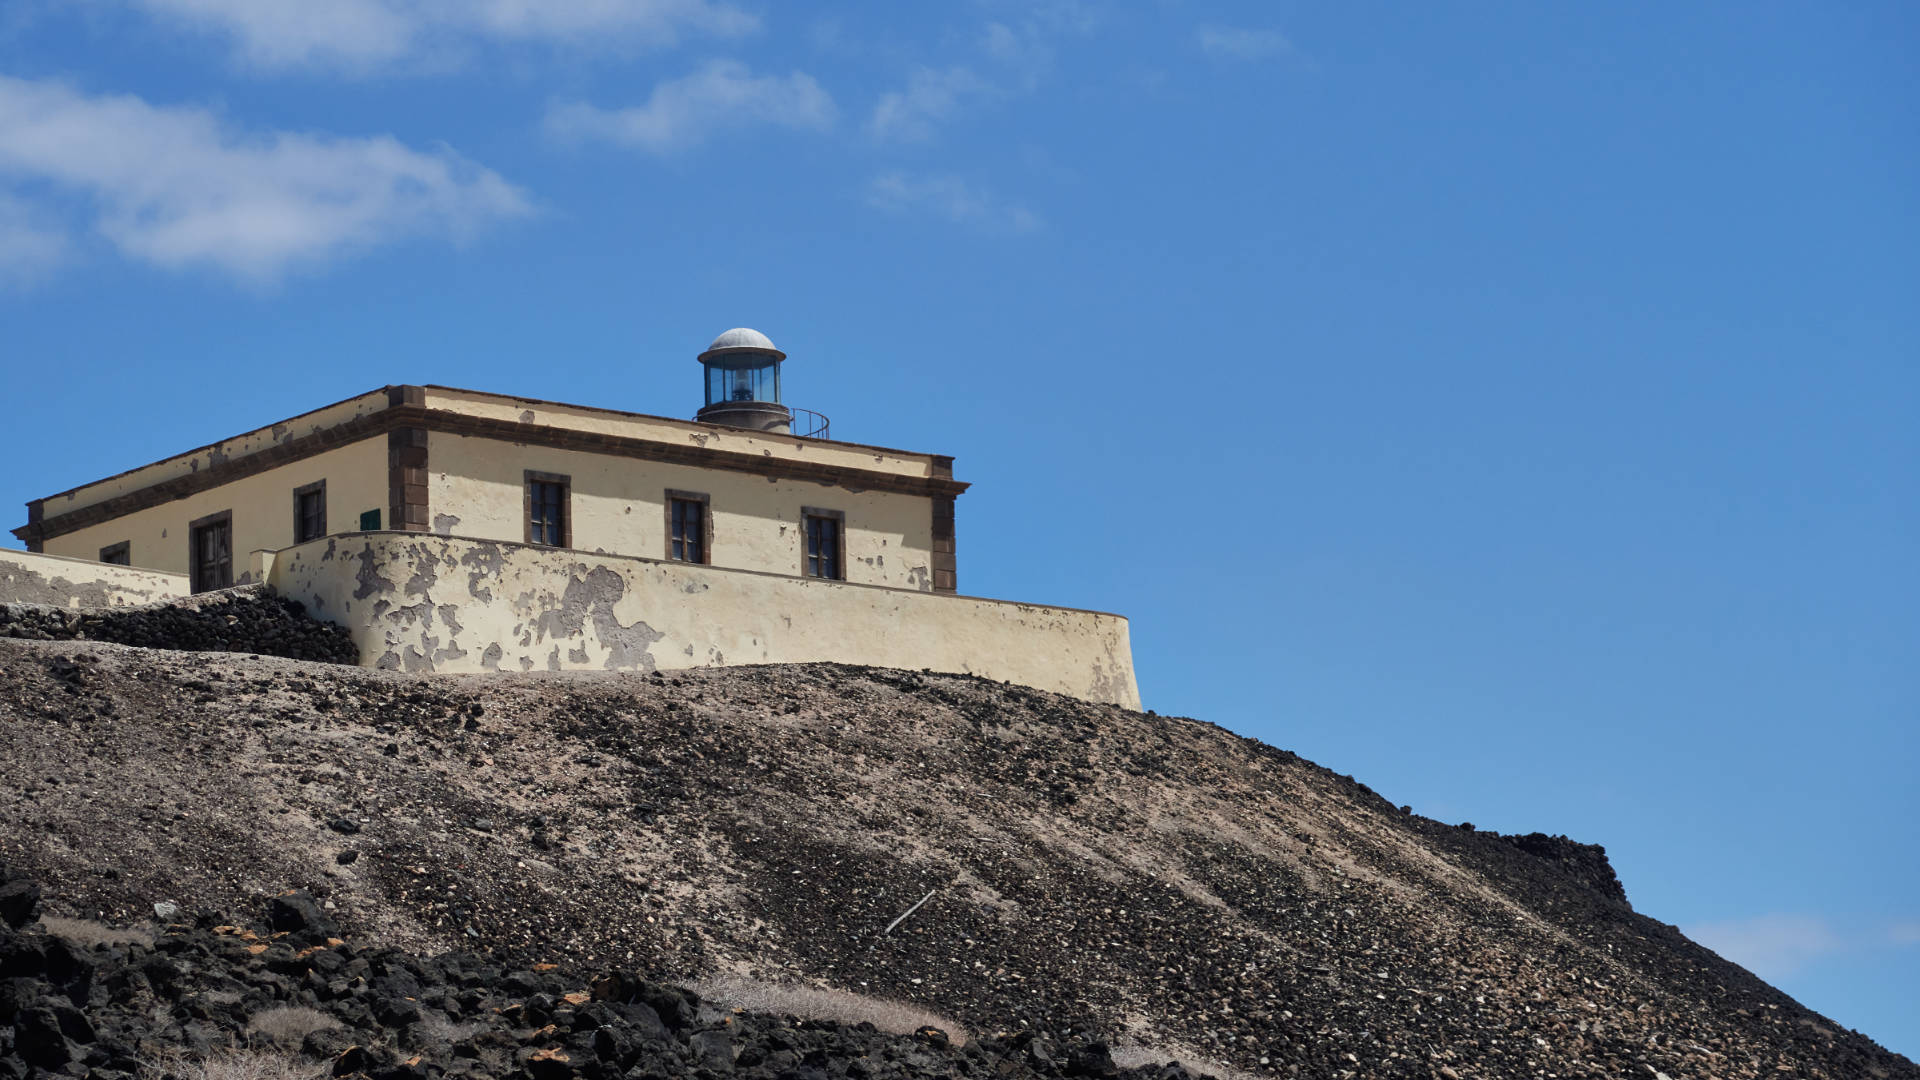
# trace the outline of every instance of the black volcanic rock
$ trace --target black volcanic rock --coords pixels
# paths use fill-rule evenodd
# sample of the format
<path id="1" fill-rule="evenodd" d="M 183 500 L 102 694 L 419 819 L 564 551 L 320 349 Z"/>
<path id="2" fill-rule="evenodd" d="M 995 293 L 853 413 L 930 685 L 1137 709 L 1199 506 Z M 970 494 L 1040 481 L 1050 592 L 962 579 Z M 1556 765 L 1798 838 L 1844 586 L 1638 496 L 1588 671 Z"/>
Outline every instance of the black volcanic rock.
<path id="1" fill-rule="evenodd" d="M 310 938 L 326 938 L 336 931 L 332 920 L 327 917 L 313 897 L 302 890 L 291 890 L 271 899 L 268 904 L 267 919 L 269 928 L 275 931 L 301 935 Z"/>
<path id="2" fill-rule="evenodd" d="M 344 628 L 311 618 L 298 602 L 276 596 L 263 586 L 250 585 L 155 603 L 115 608 L 68 608 L 34 604 L 0 603 L 0 637 L 39 640 L 85 640 L 175 650 L 200 650 L 258 654 L 341 664 L 357 664 L 358 652 Z M 85 666 L 72 664 L 56 669 L 56 676 L 79 694 L 89 680 Z"/>
<path id="3" fill-rule="evenodd" d="M 917 1079 L 976 1074 L 1006 1077 L 1161 1077 L 1160 1068 L 1119 1070 L 1099 1041 L 1072 1037 L 1056 1062 L 1020 1055 L 1018 1045 L 962 1047 L 924 1035 L 885 1034 L 868 1024 L 847 1024 L 705 1007 L 692 991 L 643 981 L 627 972 L 595 978 L 555 967 L 530 981 L 559 986 L 616 986 L 626 1002 L 593 1001 L 591 989 L 568 990 L 558 999 L 536 992 L 543 1015 L 579 1006 L 572 1026 L 536 1025 L 510 984 L 525 986 L 530 978 L 468 979 L 466 972 L 500 970 L 483 954 L 444 954 L 432 957 L 335 941 L 312 950 L 363 965 L 382 986 L 418 990 L 418 1000 L 375 989 L 373 1010 L 358 1007 L 362 986 L 352 982 L 301 983 L 263 978 L 274 921 L 250 929 L 245 918 L 221 917 L 214 926 L 170 926 L 153 946 L 162 952 L 200 958 L 181 984 L 180 1003 L 170 1010 L 145 993 L 71 1002 L 45 981 L 21 980 L 11 993 L 24 1004 L 10 1018 L 10 1041 L 0 1042 L 0 1076 L 42 1075 L 107 1080 L 172 1053 L 213 1061 L 297 1057 L 290 1067 L 300 1073 L 387 1080 L 428 1080 L 449 1075 L 527 1080 L 602 1080 L 625 1076 L 738 1075 L 750 1079 L 806 1075 Z M 146 969 L 143 947 L 100 944 L 93 957 L 105 985 L 135 985 Z M 648 1000 L 693 1007 L 676 1031 L 663 1025 Z M 291 1016 L 312 1027 L 296 1043 L 268 1048 Z M 53 943 L 38 929 L 22 934 L 44 954 Z M 466 1004 L 453 1004 L 444 991 L 464 986 Z M 447 1006 L 464 1019 L 453 1028 Z"/>
<path id="4" fill-rule="evenodd" d="M 364 1070 L 604 1077 L 639 1046 L 669 1046 L 639 1073 L 719 1069 L 713 1000 L 787 1002 L 798 984 L 837 1026 L 799 1020 L 750 1037 L 725 1024 L 736 1070 L 802 1074 L 878 1054 L 895 1073 L 1104 1075 L 1103 1042 L 1121 1069 L 1177 1058 L 1260 1075 L 1327 1077 L 1746 1077 L 1915 1078 L 1913 1064 L 1834 1024 L 1633 908 L 1600 847 L 1560 837 L 1466 830 L 1403 811 L 1352 779 L 1206 724 L 1122 710 L 964 677 L 819 665 L 705 670 L 636 678 L 595 673 L 417 677 L 288 661 L 51 642 L 0 642 L 0 860 L 31 871 L 55 913 L 138 921 L 161 899 L 264 918 L 268 899 L 301 889 L 335 930 L 216 932 L 245 922 L 205 915 L 115 952 L 0 951 L 90 1016 L 102 1040 L 121 1037 L 97 1008 L 133 1000 L 167 1015 L 168 1046 L 222 1047 L 267 998 L 319 1009 L 344 1029 L 373 1036 Z M 854 1009 L 881 1009 L 899 1032 L 931 1025 L 955 1040 L 860 1031 Z"/>
<path id="5" fill-rule="evenodd" d="M 9 873 L 4 879 L 0 879 L 0 921 L 7 927 L 15 929 L 36 919 L 41 899 L 41 892 L 38 885 L 23 875 Z"/>

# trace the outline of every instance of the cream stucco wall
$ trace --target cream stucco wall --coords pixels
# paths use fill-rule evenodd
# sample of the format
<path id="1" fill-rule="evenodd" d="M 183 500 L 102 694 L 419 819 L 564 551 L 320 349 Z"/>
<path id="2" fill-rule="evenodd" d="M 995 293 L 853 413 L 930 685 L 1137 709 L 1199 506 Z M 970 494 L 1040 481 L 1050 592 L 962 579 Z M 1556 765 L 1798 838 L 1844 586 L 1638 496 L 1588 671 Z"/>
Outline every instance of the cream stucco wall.
<path id="1" fill-rule="evenodd" d="M 0 603 L 26 603 L 75 608 L 99 608 L 143 604 L 186 596 L 190 592 L 187 576 L 79 559 L 0 548 Z"/>
<path id="2" fill-rule="evenodd" d="M 326 484 L 328 529 L 335 532 L 355 529 L 362 511 L 378 508 L 386 525 L 388 501 L 388 442 L 384 435 L 366 439 L 114 519 L 45 540 L 46 553 L 96 561 L 101 548 L 123 541 L 129 542 L 131 565 L 183 574 L 189 569 L 189 522 L 227 509 L 233 513 L 234 574 L 237 583 L 246 576 L 248 551 L 283 548 L 293 544 L 293 490 L 324 478 Z"/>
<path id="3" fill-rule="evenodd" d="M 932 507 L 928 497 L 884 492 L 856 492 L 812 482 L 777 480 L 747 473 L 647 461 L 433 432 L 429 436 L 429 512 L 435 534 L 517 542 L 525 540 L 525 471 L 563 474 L 571 480 L 571 548 L 583 551 L 666 558 L 666 490 L 684 490 L 709 494 L 712 523 L 711 565 L 789 575 L 802 573 L 802 507 L 845 512 L 846 579 L 856 583 L 931 591 Z"/>
<path id="4" fill-rule="evenodd" d="M 44 502 L 44 515 L 50 519 L 92 504 L 222 464 L 298 438 L 319 432 L 389 407 L 385 389 L 364 394 L 204 447 L 194 450 L 47 498 Z"/>
<path id="5" fill-rule="evenodd" d="M 275 590 L 304 604 L 310 613 L 348 628 L 366 665 L 420 672 L 457 672 L 582 669 L 639 671 L 761 663 L 832 662 L 974 674 L 1138 709 L 1127 621 L 1116 615 L 487 541 L 400 533 L 365 533 L 325 538 L 276 554 L 268 578 Z"/>

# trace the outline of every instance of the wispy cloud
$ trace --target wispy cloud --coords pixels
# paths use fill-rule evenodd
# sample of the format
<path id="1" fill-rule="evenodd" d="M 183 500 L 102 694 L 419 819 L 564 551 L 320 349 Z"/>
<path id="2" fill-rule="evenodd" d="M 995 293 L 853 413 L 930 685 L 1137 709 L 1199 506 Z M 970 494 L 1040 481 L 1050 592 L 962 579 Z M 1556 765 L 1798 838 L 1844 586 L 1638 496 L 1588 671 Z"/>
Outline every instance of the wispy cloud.
<path id="1" fill-rule="evenodd" d="M 1053 57 L 1040 31 L 1032 27 L 1017 28 L 993 21 L 985 26 L 977 43 L 982 62 L 956 64 L 943 67 L 921 66 L 910 72 L 905 88 L 882 93 L 867 124 L 871 135 L 884 141 L 917 141 L 929 138 L 937 125 L 954 117 L 966 106 L 975 102 L 1003 98 L 1033 90 Z"/>
<path id="2" fill-rule="evenodd" d="M 869 205 L 893 213 L 920 212 L 929 213 L 955 223 L 994 231 L 1029 232 L 1041 227 L 1041 219 L 1025 207 L 1007 202 L 952 175 L 915 175 L 899 172 L 891 172 L 876 177 L 869 185 L 867 196 Z"/>
<path id="3" fill-rule="evenodd" d="M 1889 928 L 1888 940 L 1895 945 L 1904 946 L 1920 945 L 1920 920 L 1911 920 L 1896 923 Z"/>
<path id="4" fill-rule="evenodd" d="M 1271 29 L 1243 28 L 1207 24 L 1196 28 L 1195 39 L 1202 52 L 1215 58 L 1239 61 L 1254 61 L 1292 54 L 1294 50 L 1292 43 L 1284 35 Z"/>
<path id="5" fill-rule="evenodd" d="M 558 103 L 549 110 L 546 123 L 551 134 L 570 140 L 598 139 L 664 154 L 693 144 L 719 128 L 760 125 L 799 130 L 824 130 L 833 127 L 837 111 L 830 95 L 811 76 L 798 71 L 786 76 L 755 76 L 743 63 L 716 60 L 693 74 L 657 85 L 644 105 L 609 110 L 587 103 Z"/>
<path id="6" fill-rule="evenodd" d="M 1771 914 L 1757 917 L 1682 927 L 1688 937 L 1769 981 L 1777 981 L 1791 976 L 1809 963 L 1843 948 L 1843 941 L 1824 918 L 1808 915 Z"/>
<path id="7" fill-rule="evenodd" d="M 437 50 L 479 42 L 540 42 L 582 47 L 621 44 L 669 45 L 689 34 L 731 36 L 754 30 L 756 18 L 730 5 L 709 0 L 127 0 L 157 19 L 216 34 L 231 41 L 238 55 L 249 64 L 268 69 L 311 67 L 370 69 L 386 67 Z"/>
<path id="8" fill-rule="evenodd" d="M 883 93 L 877 103 L 869 123 L 869 130 L 878 138 L 889 140 L 922 140 L 930 137 L 934 124 L 952 117 L 964 101 L 997 93 L 997 88 L 965 65 L 940 69 L 920 68 L 912 74 L 905 89 Z"/>
<path id="9" fill-rule="evenodd" d="M 205 266 L 257 281 L 274 279 L 292 267 L 318 264 L 418 233 L 463 240 L 484 226 L 531 212 L 527 196 L 499 176 L 444 148 L 416 151 L 387 136 L 345 138 L 311 133 L 235 131 L 202 108 L 154 106 L 134 96 L 89 96 L 57 83 L 0 77 L 0 181 L 8 177 L 79 194 L 90 204 L 93 228 L 126 256 L 166 268 Z"/>

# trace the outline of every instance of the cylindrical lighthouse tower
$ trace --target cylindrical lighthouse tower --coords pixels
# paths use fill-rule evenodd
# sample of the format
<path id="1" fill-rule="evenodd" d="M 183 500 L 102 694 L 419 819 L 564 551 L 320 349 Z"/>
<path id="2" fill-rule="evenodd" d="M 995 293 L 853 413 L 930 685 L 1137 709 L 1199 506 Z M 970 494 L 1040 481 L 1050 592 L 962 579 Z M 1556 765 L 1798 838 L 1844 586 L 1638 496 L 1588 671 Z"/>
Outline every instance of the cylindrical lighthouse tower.
<path id="1" fill-rule="evenodd" d="M 784 434 L 791 432 L 792 414 L 781 398 L 781 365 L 786 356 L 764 334 L 749 328 L 733 328 L 719 335 L 698 358 L 704 369 L 705 403 L 695 418 L 702 422 Z"/>

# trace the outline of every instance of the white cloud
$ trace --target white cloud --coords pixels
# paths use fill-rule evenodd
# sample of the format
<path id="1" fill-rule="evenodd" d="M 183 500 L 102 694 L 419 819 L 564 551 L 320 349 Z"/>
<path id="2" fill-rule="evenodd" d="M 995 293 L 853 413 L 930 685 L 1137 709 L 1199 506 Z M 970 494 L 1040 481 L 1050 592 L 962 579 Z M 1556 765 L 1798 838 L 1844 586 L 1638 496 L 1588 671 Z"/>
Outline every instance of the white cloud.
<path id="1" fill-rule="evenodd" d="M 81 194 L 92 202 L 95 229 L 126 256 L 168 268 L 210 266 L 248 279 L 271 280 L 292 267 L 320 263 L 410 234 L 442 234 L 460 241 L 489 223 L 530 213 L 527 196 L 502 178 L 446 149 L 418 152 L 387 136 L 348 138 L 285 131 L 250 134 L 233 131 L 204 109 L 153 106 L 134 96 L 87 96 L 59 84 L 0 77 L 0 178 L 9 176 Z"/>
<path id="2" fill-rule="evenodd" d="M 0 191 L 0 284 L 24 285 L 34 282 L 66 260 L 68 242 L 64 231 L 53 222 L 50 215 Z"/>
<path id="3" fill-rule="evenodd" d="M 930 137 L 934 123 L 947 119 L 955 113 L 965 99 L 996 93 L 996 88 L 965 65 L 942 69 L 920 68 L 911 75 L 906 89 L 882 93 L 869 122 L 869 129 L 879 139 L 921 140 Z"/>
<path id="4" fill-rule="evenodd" d="M 1209 24 L 1196 29 L 1196 40 L 1203 53 L 1217 58 L 1244 61 L 1260 60 L 1293 53 L 1293 44 L 1277 30 L 1229 27 Z"/>
<path id="5" fill-rule="evenodd" d="M 936 124 L 951 118 L 971 101 L 1001 98 L 1032 91 L 1053 58 L 1041 34 L 1030 26 L 1020 30 L 995 21 L 984 28 L 977 46 L 990 63 L 987 75 L 975 66 L 960 64 L 939 68 L 921 65 L 912 72 L 904 89 L 883 93 L 876 104 L 868 125 L 871 134 L 881 140 L 919 141 L 930 137 Z"/>
<path id="6" fill-rule="evenodd" d="M 645 105 L 608 110 L 586 103 L 557 104 L 548 111 L 547 126 L 551 134 L 570 139 L 600 139 L 662 154 L 696 142 L 719 127 L 758 124 L 797 130 L 824 130 L 832 127 L 837 112 L 831 97 L 811 76 L 797 71 L 785 77 L 752 75 L 745 65 L 731 61 L 717 61 L 684 78 L 664 82 L 655 87 Z"/>
<path id="7" fill-rule="evenodd" d="M 1817 916 L 1774 914 L 1745 919 L 1698 925 L 1682 928 L 1688 937 L 1767 980 L 1776 981 L 1789 977 L 1807 964 L 1842 948 L 1843 942 L 1825 920 Z"/>
<path id="8" fill-rule="evenodd" d="M 312 67 L 378 68 L 447 46 L 478 41 L 533 41 L 579 46 L 618 44 L 671 44 L 687 33 L 729 36 L 747 32 L 758 26 L 755 17 L 715 0 L 120 0 L 142 8 L 155 17 L 230 38 L 242 59 L 264 68 Z"/>
<path id="9" fill-rule="evenodd" d="M 1024 207 L 1005 202 L 951 175 L 915 176 L 899 172 L 891 172 L 876 177 L 869 185 L 867 196 L 870 205 L 889 212 L 924 211 L 957 223 L 999 231 L 1028 232 L 1040 228 L 1040 218 Z"/>
<path id="10" fill-rule="evenodd" d="M 1920 920 L 1914 920 L 1897 923 L 1890 927 L 1888 937 L 1893 944 L 1903 946 L 1920 945 Z"/>

